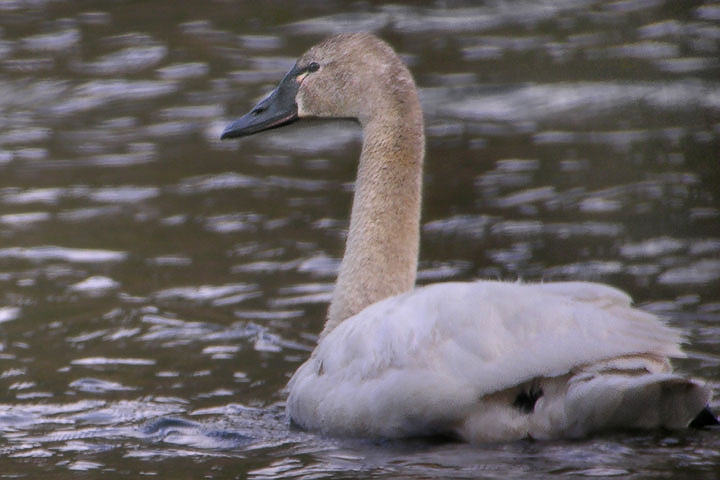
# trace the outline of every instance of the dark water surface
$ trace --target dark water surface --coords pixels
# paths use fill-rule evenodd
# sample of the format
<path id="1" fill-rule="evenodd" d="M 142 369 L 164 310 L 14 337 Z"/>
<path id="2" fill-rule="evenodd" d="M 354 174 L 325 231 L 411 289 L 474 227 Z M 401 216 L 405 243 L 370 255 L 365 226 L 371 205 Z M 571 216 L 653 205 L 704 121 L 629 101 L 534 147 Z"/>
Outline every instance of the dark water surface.
<path id="1" fill-rule="evenodd" d="M 390 478 L 629 477 L 716 478 L 720 473 L 720 431 L 622 434 L 576 442 L 520 443 L 483 446 L 329 439 L 292 430 L 285 423 L 283 385 L 311 350 L 321 325 L 342 249 L 361 134 L 354 123 L 305 124 L 235 142 L 218 142 L 221 129 L 269 90 L 307 47 L 335 31 L 375 30 L 401 52 L 417 78 L 426 114 L 428 143 L 420 282 L 481 278 L 540 280 L 584 279 L 611 283 L 630 292 L 639 304 L 687 331 L 689 357 L 676 365 L 720 388 L 720 2 L 679 0 L 434 2 L 427 5 L 371 2 L 90 1 L 0 0 L 0 471 L 0 478 Z"/>

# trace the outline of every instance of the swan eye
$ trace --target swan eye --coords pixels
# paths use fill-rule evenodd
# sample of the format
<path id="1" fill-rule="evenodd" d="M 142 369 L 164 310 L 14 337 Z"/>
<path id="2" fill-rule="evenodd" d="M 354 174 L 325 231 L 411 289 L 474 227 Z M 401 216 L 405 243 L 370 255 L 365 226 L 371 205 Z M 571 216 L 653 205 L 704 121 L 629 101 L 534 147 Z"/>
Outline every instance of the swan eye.
<path id="1" fill-rule="evenodd" d="M 320 66 L 317 62 L 313 62 L 308 65 L 307 70 L 310 74 L 319 70 Z"/>

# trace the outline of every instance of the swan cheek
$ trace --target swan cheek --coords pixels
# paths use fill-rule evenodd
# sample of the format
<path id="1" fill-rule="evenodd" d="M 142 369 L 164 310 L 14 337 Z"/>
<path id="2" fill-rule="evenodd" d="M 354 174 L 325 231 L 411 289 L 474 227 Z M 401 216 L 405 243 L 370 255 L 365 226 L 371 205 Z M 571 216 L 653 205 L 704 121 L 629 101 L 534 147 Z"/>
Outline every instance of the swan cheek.
<path id="1" fill-rule="evenodd" d="M 297 107 L 298 118 L 332 118 L 334 115 L 327 108 L 325 98 L 317 93 L 309 81 L 305 83 L 301 83 L 295 98 L 295 103 Z"/>
<path id="2" fill-rule="evenodd" d="M 296 98 L 297 111 L 299 119 L 300 118 L 309 117 L 313 115 L 308 111 L 306 109 L 304 104 L 303 95 L 299 94 Z"/>

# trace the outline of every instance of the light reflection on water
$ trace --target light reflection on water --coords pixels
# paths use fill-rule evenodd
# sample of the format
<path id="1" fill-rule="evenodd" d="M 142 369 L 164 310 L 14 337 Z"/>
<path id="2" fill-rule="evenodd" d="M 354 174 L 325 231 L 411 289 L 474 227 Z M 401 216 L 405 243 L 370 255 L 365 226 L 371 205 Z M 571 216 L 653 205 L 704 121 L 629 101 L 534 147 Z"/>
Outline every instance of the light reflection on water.
<path id="1" fill-rule="evenodd" d="M 361 135 L 353 123 L 309 123 L 236 142 L 217 140 L 226 122 L 264 96 L 304 50 L 324 35 L 342 31 L 375 30 L 397 47 L 416 75 L 426 116 L 428 144 L 420 283 L 475 278 L 542 280 L 582 279 L 609 282 L 629 291 L 642 306 L 688 331 L 690 356 L 679 366 L 720 388 L 720 168 L 719 6 L 711 1 L 692 6 L 659 0 L 457 3 L 421 8 L 411 4 L 328 6 L 311 2 L 254 5 L 215 1 L 211 6 L 157 0 L 147 3 L 0 1 L 0 386 L 1 476 L 65 478 L 71 472 L 133 473 L 174 478 L 317 478 L 398 477 L 487 478 L 569 476 L 695 477 L 719 472 L 720 444 L 716 431 L 607 436 L 583 441 L 479 446 L 328 439 L 290 429 L 283 415 L 283 386 L 315 344 L 338 267 Z"/>

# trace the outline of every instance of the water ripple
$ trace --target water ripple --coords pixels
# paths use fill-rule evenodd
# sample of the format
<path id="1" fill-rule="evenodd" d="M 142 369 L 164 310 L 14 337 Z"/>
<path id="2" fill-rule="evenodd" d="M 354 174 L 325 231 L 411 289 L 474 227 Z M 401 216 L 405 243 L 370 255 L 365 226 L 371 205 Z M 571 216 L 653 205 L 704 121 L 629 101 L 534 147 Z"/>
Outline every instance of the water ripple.
<path id="1" fill-rule="evenodd" d="M 92 263 L 115 262 L 122 261 L 127 257 L 127 253 L 117 251 L 70 248 L 54 246 L 40 246 L 38 247 L 13 247 L 0 249 L 0 258 L 10 258 L 23 259 L 35 261 L 61 260 L 73 263 Z"/>
<path id="2" fill-rule="evenodd" d="M 639 243 L 630 243 L 620 246 L 620 252 L 622 255 L 633 259 L 637 258 L 662 256 L 674 253 L 685 248 L 688 242 L 670 237 L 659 237 L 645 240 Z"/>
<path id="3" fill-rule="evenodd" d="M 189 287 L 176 287 L 155 292 L 152 296 L 159 300 L 179 299 L 190 301 L 203 302 L 213 300 L 219 300 L 223 298 L 235 297 L 237 294 L 254 293 L 258 285 L 238 283 L 239 284 L 193 286 Z"/>
<path id="4" fill-rule="evenodd" d="M 138 202 L 152 198 L 157 197 L 160 191 L 157 187 L 122 186 L 120 187 L 105 187 L 88 192 L 89 199 L 97 202 L 108 203 L 133 203 Z"/>
<path id="5" fill-rule="evenodd" d="M 516 122 L 532 119 L 538 120 L 570 112 L 576 112 L 584 117 L 595 116 L 630 103 L 645 102 L 654 108 L 678 111 L 689 111 L 696 108 L 707 108 L 720 111 L 720 89 L 717 85 L 690 80 L 684 80 L 676 82 L 652 83 L 604 83 L 581 82 L 570 84 L 527 85 L 493 95 L 468 96 L 459 102 L 449 101 L 443 105 L 434 107 L 443 114 L 455 118 L 478 121 L 485 120 Z"/>
<path id="6" fill-rule="evenodd" d="M 95 378 L 89 377 L 81 378 L 70 383 L 68 386 L 79 391 L 89 393 L 100 393 L 122 391 L 129 391 L 136 390 L 136 388 L 125 386 L 119 383 Z"/>
<path id="7" fill-rule="evenodd" d="M 17 319 L 19 317 L 21 309 L 18 307 L 11 307 L 5 306 L 0 308 L 0 323 L 3 323 Z"/>
<path id="8" fill-rule="evenodd" d="M 3 202 L 11 204 L 29 204 L 33 203 L 54 204 L 58 203 L 60 197 L 67 191 L 63 188 L 55 187 L 43 188 L 30 189 L 22 191 L 18 189 L 6 189 L 4 193 L 1 189 L 0 194 Z"/>
<path id="9" fill-rule="evenodd" d="M 360 31 L 375 31 L 386 26 L 390 22 L 391 16 L 385 13 L 343 13 L 335 15 L 315 18 L 291 23 L 285 26 L 286 31 L 297 33 L 310 33 L 315 34 L 322 33 L 327 35 L 341 33 L 348 33 Z"/>
<path id="10" fill-rule="evenodd" d="M 191 78 L 196 78 L 206 76 L 209 72 L 209 66 L 203 62 L 190 62 L 186 63 L 182 63 L 169 65 L 158 69 L 157 73 L 160 78 L 166 80 L 181 80 Z"/>
<path id="11" fill-rule="evenodd" d="M 659 275 L 658 282 L 667 285 L 703 285 L 712 283 L 720 279 L 720 260 L 714 259 L 705 259 L 693 263 L 687 266 L 672 268 Z"/>
<path id="12" fill-rule="evenodd" d="M 183 194 L 197 194 L 219 190 L 232 189 L 250 187 L 256 187 L 263 184 L 262 180 L 257 178 L 232 172 L 218 174 L 198 176 L 185 179 L 176 187 L 176 191 Z"/>
<path id="13" fill-rule="evenodd" d="M 79 73 L 104 76 L 133 73 L 147 69 L 156 65 L 165 58 L 168 52 L 166 46 L 134 46 L 107 55 L 95 61 L 89 62 L 78 62 L 73 64 L 73 68 Z"/>
<path id="14" fill-rule="evenodd" d="M 153 359 L 131 358 L 118 358 L 96 357 L 87 357 L 85 358 L 76 359 L 71 361 L 71 365 L 88 366 L 106 366 L 110 365 L 139 366 L 146 366 L 153 365 L 157 362 Z"/>
<path id="15" fill-rule="evenodd" d="M 456 235 L 466 236 L 472 238 L 479 238 L 485 235 L 489 226 L 494 220 L 490 217 L 483 215 L 478 216 L 474 215 L 462 215 L 428 222 L 423 225 L 423 232 L 433 234 L 445 236 Z"/>
<path id="16" fill-rule="evenodd" d="M 59 52 L 72 47 L 79 43 L 81 39 L 81 35 L 78 29 L 72 28 L 56 32 L 26 37 L 20 40 L 21 48 L 32 51 L 54 51 Z"/>
<path id="17" fill-rule="evenodd" d="M 112 290 L 117 288 L 121 285 L 113 279 L 103 276 L 92 276 L 82 281 L 72 285 L 69 287 L 72 291 L 85 293 L 91 295 L 101 295 L 109 290 Z"/>

